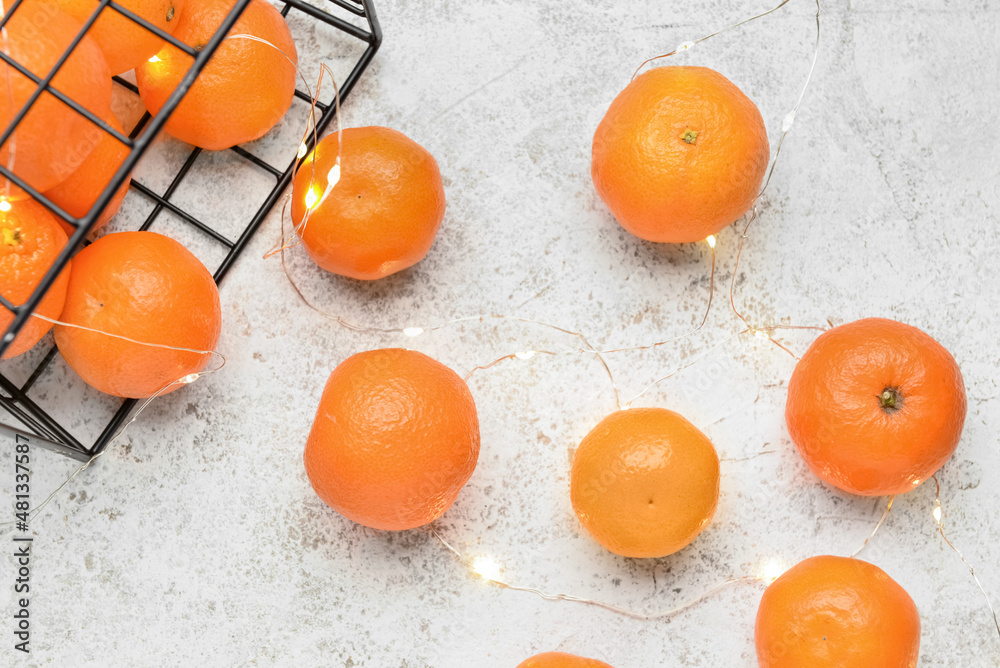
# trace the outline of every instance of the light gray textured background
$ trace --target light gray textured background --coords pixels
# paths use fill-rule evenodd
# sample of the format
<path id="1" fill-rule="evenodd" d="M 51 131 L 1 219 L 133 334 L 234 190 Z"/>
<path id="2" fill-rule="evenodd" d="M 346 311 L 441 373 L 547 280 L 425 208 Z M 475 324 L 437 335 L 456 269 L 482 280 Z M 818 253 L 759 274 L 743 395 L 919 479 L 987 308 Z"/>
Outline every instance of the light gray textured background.
<path id="1" fill-rule="evenodd" d="M 349 332 L 300 304 L 275 261 L 261 258 L 279 234 L 275 213 L 222 287 L 225 370 L 156 402 L 96 466 L 82 475 L 34 523 L 32 655 L 26 660 L 11 651 L 12 561 L 4 559 L 0 664 L 55 666 L 221 666 L 512 667 L 536 652 L 556 649 L 601 658 L 617 668 L 755 666 L 751 629 L 762 585 L 744 584 L 721 592 L 669 621 L 641 622 L 596 609 L 498 589 L 470 576 L 427 532 L 381 533 L 357 527 L 326 508 L 310 490 L 300 457 L 323 383 L 335 364 L 357 350 L 410 345 L 461 371 L 521 349 L 571 350 L 578 342 L 534 325 L 491 321 L 455 326 L 413 339 Z M 771 2 L 558 2 L 379 0 L 386 43 L 343 111 L 347 125 L 391 125 L 435 154 L 447 184 L 448 214 L 428 258 L 412 270 L 369 285 L 322 275 L 295 250 L 290 267 L 305 291 L 321 307 L 374 327 L 423 326 L 458 316 L 499 313 L 542 319 L 586 334 L 598 348 L 633 346 L 687 333 L 700 318 L 708 289 L 709 256 L 704 244 L 670 247 L 644 243 L 622 232 L 595 194 L 589 176 L 591 135 L 607 106 L 641 60 L 769 7 Z M 737 278 L 738 298 L 754 323 L 835 324 L 878 314 L 925 328 L 954 353 L 964 372 L 971 403 L 959 450 L 939 475 L 949 535 L 977 567 L 986 590 L 1000 602 L 998 287 L 1000 16 L 991 1 L 824 2 L 822 49 L 814 79 L 761 208 Z M 496 557 L 511 582 L 648 611 L 672 608 L 731 576 L 759 573 L 771 561 L 785 567 L 814 554 L 853 552 L 872 528 L 885 502 L 840 494 L 812 477 L 790 444 L 783 423 L 784 390 L 795 361 L 770 343 L 737 337 L 635 402 L 677 409 L 708 433 L 724 458 L 759 457 L 723 463 L 722 500 L 714 523 L 691 547 L 668 559 L 641 561 L 613 557 L 581 532 L 568 501 L 568 457 L 580 438 L 615 405 L 609 383 L 592 356 L 573 354 L 506 363 L 472 377 L 484 437 L 479 468 L 439 528 L 464 552 Z M 932 484 L 898 499 L 885 527 L 864 554 L 909 590 L 923 615 L 922 666 L 996 666 L 1000 644 L 982 597 L 957 557 L 934 533 Z M 758 103 L 774 141 L 807 71 L 814 37 L 813 2 L 793 0 L 782 11 L 668 61 L 716 67 Z M 702 333 L 652 351 L 608 356 L 624 399 L 725 340 L 739 329 L 726 300 L 739 233 L 734 225 L 720 234 L 716 305 Z M 200 179 L 178 192 L 178 203 L 233 230 L 269 185 L 222 155 L 199 162 Z M 40 383 L 46 403 L 82 433 L 96 428 L 111 403 L 80 386 L 61 364 Z M 357 52 L 349 41 L 300 20 L 294 26 L 306 72 L 325 59 L 341 74 Z M 54 488 L 75 464 L 35 450 L 33 486 L 38 493 Z M 137 176 L 156 188 L 183 148 L 166 141 L 146 160 Z M 301 109 L 253 151 L 289 157 L 301 128 Z M 116 226 L 132 226 L 149 207 L 133 192 Z M 0 491 L 12 498 L 12 448 L 1 449 Z M 813 337 L 808 332 L 782 338 L 798 354 Z"/>

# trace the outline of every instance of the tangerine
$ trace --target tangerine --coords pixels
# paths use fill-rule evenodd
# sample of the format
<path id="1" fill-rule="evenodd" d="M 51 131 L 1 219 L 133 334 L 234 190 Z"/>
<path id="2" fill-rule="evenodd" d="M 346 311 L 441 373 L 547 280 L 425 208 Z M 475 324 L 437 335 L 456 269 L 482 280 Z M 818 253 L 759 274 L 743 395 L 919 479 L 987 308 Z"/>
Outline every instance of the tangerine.
<path id="1" fill-rule="evenodd" d="M 0 162 L 9 167 L 13 150 L 12 172 L 40 192 L 48 191 L 75 171 L 98 143 L 99 137 L 90 121 L 46 91 L 35 102 L 0 151 Z M 82 24 L 55 6 L 38 0 L 25 0 L 10 13 L 5 29 L 5 53 L 40 79 L 44 79 L 82 29 Z M 85 35 L 52 80 L 52 86 L 102 119 L 110 114 L 112 82 L 106 60 L 95 41 Z M 5 62 L 0 64 L 0 82 L 5 92 L 0 95 L 0 127 L 7 127 L 36 90 L 37 84 Z M 0 176 L 0 185 L 10 185 L 9 199 L 20 199 L 28 196 L 19 188 Z"/>
<path id="2" fill-rule="evenodd" d="M 55 325 L 55 339 L 60 352 L 68 364 L 89 385 L 105 393 L 121 397 L 144 398 L 163 390 L 162 395 L 182 386 L 171 383 L 205 368 L 212 356 L 210 352 L 187 352 L 158 346 L 182 347 L 199 351 L 213 351 L 221 331 L 221 313 L 218 289 L 211 275 L 197 257 L 172 238 L 149 231 L 133 231 L 105 235 L 79 252 L 74 259 L 61 320 L 68 325 Z M 125 337 L 142 343 L 124 340 L 108 334 Z"/>
<path id="3" fill-rule="evenodd" d="M 560 652 L 547 652 L 531 657 L 520 664 L 516 668 L 612 668 L 609 664 L 596 660 Z"/>
<path id="4" fill-rule="evenodd" d="M 292 217 L 307 254 L 322 268 L 333 273 L 362 280 L 378 279 L 416 264 L 426 256 L 444 217 L 445 197 L 440 171 L 434 158 L 427 150 L 401 133 L 385 127 L 344 128 L 341 164 L 337 165 L 339 140 L 337 132 L 325 137 L 299 167 L 294 183 L 292 202 Z M 308 210 L 308 220 L 301 224 Z"/>
<path id="5" fill-rule="evenodd" d="M 204 149 L 220 150 L 260 138 L 278 123 L 290 107 L 295 90 L 297 58 L 295 43 L 283 16 L 266 0 L 251 0 L 223 43 L 219 47 L 165 124 L 165 131 L 176 138 Z M 167 43 L 152 59 L 143 62 L 136 69 L 136 79 L 142 101 L 151 114 L 157 114 L 180 83 L 193 63 L 193 58 Z M 235 5 L 235 0 L 186 0 L 186 5 L 172 36 L 199 50 L 206 45 Z M 249 35 L 257 39 L 236 38 L 232 35 Z"/>
<path id="6" fill-rule="evenodd" d="M 94 39 L 103 52 L 113 75 L 121 74 L 133 69 L 157 53 L 164 44 L 164 40 L 124 15 L 110 8 L 105 8 L 87 33 Z M 115 0 L 118 4 L 150 23 L 170 34 L 178 22 L 186 0 Z M 89 19 L 96 7 L 95 0 L 46 0 L 56 5 L 82 23 Z"/>
<path id="7" fill-rule="evenodd" d="M 129 148 L 109 133 L 92 126 L 94 131 L 100 135 L 97 145 L 80 166 L 62 182 L 53 188 L 43 193 L 48 199 L 75 218 L 82 218 L 86 216 L 129 154 Z M 129 187 L 129 179 L 125 179 L 91 229 L 94 233 L 106 224 L 120 209 Z M 105 120 L 111 127 L 124 135 L 124 130 L 116 118 L 112 115 Z M 77 229 L 61 219 L 56 219 L 69 237 Z"/>
<path id="8" fill-rule="evenodd" d="M 9 210 L 0 212 L 0 294 L 15 306 L 23 304 L 32 294 L 67 243 L 67 237 L 52 214 L 43 206 L 32 200 L 22 200 L 8 204 Z M 27 320 L 16 337 L 3 353 L 3 360 L 28 352 L 51 328 L 53 323 L 33 317 Z M 71 267 L 71 263 L 61 271 L 36 308 L 34 312 L 51 319 L 57 319 L 63 309 Z M 14 314 L 0 306 L 0 331 L 5 331 L 13 321 Z"/>
<path id="9" fill-rule="evenodd" d="M 345 360 L 329 375 L 304 451 L 305 470 L 314 490 L 327 505 L 354 522 L 377 529 L 404 530 L 419 527 L 439 518 L 453 503 L 476 467 L 480 446 L 479 424 L 475 404 L 468 386 L 454 371 L 420 352 L 401 349 L 384 349 L 358 353 Z"/>
<path id="10" fill-rule="evenodd" d="M 571 472 L 571 499 L 574 510 L 586 530 L 608 550 L 626 557 L 663 557 L 678 551 L 690 543 L 709 523 L 717 507 L 720 482 L 720 464 L 714 446 L 704 434 L 678 413 L 660 408 L 634 408 L 613 413 L 606 417 L 582 440 L 574 456 Z"/>
<path id="11" fill-rule="evenodd" d="M 757 107 L 740 89 L 718 72 L 704 67 L 664 66 L 653 68 L 633 80 L 612 103 L 595 132 L 592 151 L 592 178 L 597 192 L 624 229 L 647 241 L 678 243 L 701 240 L 720 231 L 744 214 L 754 203 L 769 161 L 769 146 L 765 127 Z"/>
<path id="12" fill-rule="evenodd" d="M 818 556 L 802 561 L 775 580 L 764 592 L 756 618 L 755 641 L 759 667 L 767 668 L 916 668 L 918 660 L 921 628 L 919 613 L 912 599 L 903 588 L 878 567 L 858 559 L 833 556 Z"/>
<path id="13" fill-rule="evenodd" d="M 869 318 L 838 326 L 820 335 L 798 362 L 789 381 L 785 418 L 790 436 L 811 470 L 821 479 L 845 491 L 866 496 L 880 496 L 907 492 L 932 476 L 954 453 L 963 429 L 967 406 L 966 392 L 961 372 L 952 355 L 936 340 L 915 327 L 889 319 Z"/>

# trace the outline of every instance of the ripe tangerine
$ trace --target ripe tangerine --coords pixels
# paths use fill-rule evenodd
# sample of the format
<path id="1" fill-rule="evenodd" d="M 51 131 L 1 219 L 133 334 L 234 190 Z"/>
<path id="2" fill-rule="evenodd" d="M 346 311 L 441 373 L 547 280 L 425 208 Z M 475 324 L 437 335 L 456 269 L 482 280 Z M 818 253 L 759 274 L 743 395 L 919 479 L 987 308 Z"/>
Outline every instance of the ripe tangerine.
<path id="1" fill-rule="evenodd" d="M 602 420 L 582 441 L 576 451 L 571 468 L 571 499 L 574 510 L 586 530 L 607 549 L 622 556 L 643 558 L 662 557 L 676 552 L 688 545 L 709 523 L 717 507 L 720 481 L 719 460 L 713 445 L 705 435 L 678 413 L 660 408 L 636 408 L 613 413 Z"/>
<path id="2" fill-rule="evenodd" d="M 303 454 L 306 471 L 314 490 L 325 503 L 347 518 L 365 526 L 386 530 L 405 530 L 422 526 L 438 518 L 451 506 L 476 467 L 480 445 L 479 423 L 475 403 L 467 385 L 454 371 L 420 352 L 401 349 L 380 349 L 355 354 L 344 361 L 329 375 Z"/>
<path id="3" fill-rule="evenodd" d="M 698 241 L 715 234 L 745 214 L 757 196 L 769 161 L 769 146 L 765 127 L 757 107 L 741 90 L 718 72 L 704 67 L 664 66 L 654 68 L 637 77 L 615 98 L 594 134 L 592 154 L 592 177 L 596 190 L 621 225 L 629 232 L 648 241 L 677 243 Z"/>
<path id="4" fill-rule="evenodd" d="M 850 493 L 872 496 L 906 493 L 930 477 L 953 455 L 961 435 L 968 406 L 962 373 L 951 354 L 933 338 L 913 326 L 882 318 L 868 318 L 836 327 L 819 335 L 797 364 L 789 383 L 785 417 L 789 434 L 811 470 L 823 480 Z"/>

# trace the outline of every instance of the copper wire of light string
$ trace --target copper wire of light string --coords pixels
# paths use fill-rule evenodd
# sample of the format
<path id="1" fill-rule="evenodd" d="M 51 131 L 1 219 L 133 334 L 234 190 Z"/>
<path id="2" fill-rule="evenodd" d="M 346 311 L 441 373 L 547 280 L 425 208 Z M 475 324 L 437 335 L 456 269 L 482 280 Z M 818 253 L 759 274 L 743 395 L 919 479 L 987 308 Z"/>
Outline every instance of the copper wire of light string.
<path id="1" fill-rule="evenodd" d="M 973 566 L 945 534 L 943 522 L 943 511 L 940 499 L 940 484 L 936 475 L 932 476 L 936 486 L 934 506 L 932 514 L 937 524 L 938 532 L 948 547 L 952 549 L 958 556 L 968 569 L 973 580 L 981 592 L 986 601 L 987 606 L 992 616 L 993 621 L 999 637 L 1000 635 L 1000 619 L 993 605 L 989 595 L 982 584 Z"/>
<path id="2" fill-rule="evenodd" d="M 758 218 L 757 203 L 766 190 L 771 180 L 785 140 L 794 124 L 795 118 L 802 103 L 813 76 L 818 59 L 820 48 L 821 29 L 820 18 L 821 13 L 820 0 L 815 0 L 816 8 L 815 18 L 816 30 L 816 36 L 812 59 L 804 84 L 794 105 L 782 121 L 782 131 L 775 151 L 775 155 L 768 170 L 765 182 L 755 198 L 751 210 L 751 215 L 744 227 L 739 242 L 730 285 L 730 305 L 735 315 L 749 327 L 753 327 L 736 306 L 735 299 L 735 285 L 742 256 L 750 227 Z M 785 0 L 777 9 L 789 0 Z"/>
<path id="3" fill-rule="evenodd" d="M 864 541 L 865 542 L 850 555 L 850 558 L 856 558 L 860 552 L 862 552 L 869 543 L 875 536 L 886 520 L 892 508 L 896 495 L 890 495 L 886 506 L 879 520 Z"/>
<path id="4" fill-rule="evenodd" d="M 599 608 L 640 621 L 651 621 L 673 617 L 705 600 L 717 591 L 734 584 L 749 582 L 764 582 L 764 578 L 753 576 L 734 577 L 718 583 L 695 598 L 671 609 L 651 612 L 639 612 L 598 600 L 584 598 L 562 593 L 547 593 L 534 588 L 515 585 L 477 571 L 473 563 L 462 554 L 459 550 L 449 543 L 432 524 L 426 528 L 452 555 L 466 566 L 470 571 L 490 584 L 495 585 L 503 589 L 528 593 L 548 601 L 561 601 L 581 604 Z"/>
<path id="5" fill-rule="evenodd" d="M 684 42 L 671 52 L 649 58 L 642 62 L 633 74 L 631 79 L 634 80 L 642 68 L 646 65 L 654 61 L 675 55 L 680 52 L 685 51 L 700 43 L 766 16 L 778 10 L 792 0 L 783 0 L 780 4 L 764 12 L 723 28 L 693 41 L 688 41 Z"/>

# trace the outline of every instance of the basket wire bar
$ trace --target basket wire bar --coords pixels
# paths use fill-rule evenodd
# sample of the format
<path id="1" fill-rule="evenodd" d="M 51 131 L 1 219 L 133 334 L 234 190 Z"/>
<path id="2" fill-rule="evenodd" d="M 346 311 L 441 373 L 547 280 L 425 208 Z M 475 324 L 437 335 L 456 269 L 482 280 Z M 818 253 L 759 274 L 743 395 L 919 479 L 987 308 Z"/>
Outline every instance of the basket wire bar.
<path id="1" fill-rule="evenodd" d="M 68 58 L 69 49 L 45 79 L 29 76 L 38 86 L 29 101 L 0 137 L 1 147 L 39 96 L 47 91 L 131 148 L 129 155 L 89 212 L 81 218 L 73 218 L 0 163 L 0 175 L 8 179 L 76 229 L 65 247 L 28 300 L 16 307 L 0 295 L 0 304 L 14 314 L 14 320 L 0 339 L 0 353 L 6 348 L 79 246 L 86 244 L 85 238 L 117 191 L 162 129 L 168 118 L 251 0 L 237 0 L 236 4 L 208 45 L 193 54 L 194 62 L 186 75 L 157 115 L 144 114 L 128 137 L 123 137 L 77 103 L 56 92 L 50 85 L 58 67 Z M 216 282 L 221 282 L 289 185 L 298 157 L 283 166 L 276 166 L 239 146 L 227 150 L 230 154 L 274 178 L 275 185 L 234 241 L 170 200 L 191 172 L 203 150 L 194 147 L 162 193 L 132 179 L 129 188 L 152 202 L 153 206 L 139 229 L 148 230 L 164 211 L 224 248 L 225 256 L 212 274 Z M 135 399 L 124 400 L 93 443 L 85 444 L 79 440 L 29 396 L 29 391 L 56 357 L 56 348 L 52 346 L 21 386 L 8 379 L 0 366 L 0 406 L 31 430 L 32 443 L 84 462 L 102 451 L 126 421 L 138 403 Z M 346 99 L 374 57 L 381 43 L 382 34 L 371 0 L 325 0 L 325 3 L 365 19 L 368 29 L 361 28 L 303 0 L 279 0 L 283 17 L 295 10 L 333 27 L 366 44 L 364 51 L 339 87 L 341 101 Z M 154 27 L 110 0 L 100 0 L 99 6 L 70 47 L 74 47 L 101 11 L 109 7 L 149 29 Z M 335 106 L 316 102 L 315 136 L 321 135 L 335 118 Z M 137 94 L 136 85 L 115 76 L 115 83 Z M 22 430 L 0 422 L 0 431 L 27 434 Z M 23 0 L 17 0 L 0 23 L 1 28 Z M 296 89 L 295 96 L 312 104 L 312 99 L 307 92 Z M 311 132 L 304 142 L 308 151 L 313 148 L 314 138 Z M 8 54 L 0 54 L 0 59 L 10 63 Z"/>

